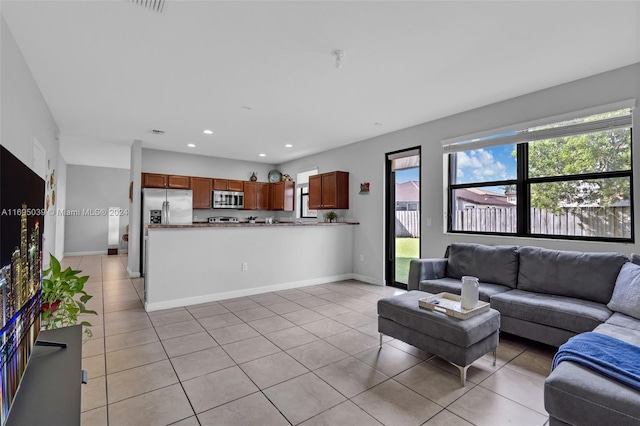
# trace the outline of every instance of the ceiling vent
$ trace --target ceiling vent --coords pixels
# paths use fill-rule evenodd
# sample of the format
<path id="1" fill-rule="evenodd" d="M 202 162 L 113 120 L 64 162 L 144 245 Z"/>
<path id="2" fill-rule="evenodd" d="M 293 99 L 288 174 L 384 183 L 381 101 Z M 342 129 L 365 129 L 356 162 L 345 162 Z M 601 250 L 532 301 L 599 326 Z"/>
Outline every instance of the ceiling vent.
<path id="1" fill-rule="evenodd" d="M 165 131 L 157 129 L 152 129 L 151 132 L 152 134 L 161 135 L 165 133 Z"/>
<path id="2" fill-rule="evenodd" d="M 165 0 L 128 0 L 131 2 L 135 4 L 137 4 L 154 11 L 160 13 L 163 11 L 164 3 L 165 5 Z"/>

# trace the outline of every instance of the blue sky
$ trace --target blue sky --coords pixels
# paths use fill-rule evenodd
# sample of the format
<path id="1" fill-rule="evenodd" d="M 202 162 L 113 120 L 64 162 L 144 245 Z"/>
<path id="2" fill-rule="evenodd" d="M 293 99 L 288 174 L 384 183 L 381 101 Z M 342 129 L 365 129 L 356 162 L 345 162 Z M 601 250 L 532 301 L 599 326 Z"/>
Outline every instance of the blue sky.
<path id="1" fill-rule="evenodd" d="M 458 153 L 457 183 L 464 183 L 516 179 L 516 158 L 511 154 L 515 151 L 516 145 L 512 144 L 462 152 Z M 419 168 L 414 168 L 396 171 L 396 183 L 400 184 L 409 181 L 419 181 Z M 487 189 L 499 193 L 503 192 L 500 187 L 487 187 Z"/>
<path id="2" fill-rule="evenodd" d="M 400 170 L 396 171 L 396 183 L 398 184 L 403 183 L 409 181 L 419 181 L 419 168 L 413 168 L 411 169 Z"/>
<path id="3" fill-rule="evenodd" d="M 457 153 L 457 172 L 456 170 L 457 183 L 464 183 L 516 179 L 516 158 L 512 154 L 516 148 L 514 144 L 467 151 Z"/>

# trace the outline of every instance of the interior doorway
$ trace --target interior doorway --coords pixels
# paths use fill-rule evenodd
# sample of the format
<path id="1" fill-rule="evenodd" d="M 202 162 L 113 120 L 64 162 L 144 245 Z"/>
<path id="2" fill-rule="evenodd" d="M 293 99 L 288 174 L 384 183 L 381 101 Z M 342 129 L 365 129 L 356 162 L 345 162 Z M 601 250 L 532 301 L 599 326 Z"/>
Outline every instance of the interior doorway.
<path id="1" fill-rule="evenodd" d="M 407 289 L 410 260 L 420 258 L 421 205 L 420 176 L 420 147 L 416 147 L 386 154 L 386 177 L 385 248 L 386 254 L 385 271 L 386 285 Z"/>

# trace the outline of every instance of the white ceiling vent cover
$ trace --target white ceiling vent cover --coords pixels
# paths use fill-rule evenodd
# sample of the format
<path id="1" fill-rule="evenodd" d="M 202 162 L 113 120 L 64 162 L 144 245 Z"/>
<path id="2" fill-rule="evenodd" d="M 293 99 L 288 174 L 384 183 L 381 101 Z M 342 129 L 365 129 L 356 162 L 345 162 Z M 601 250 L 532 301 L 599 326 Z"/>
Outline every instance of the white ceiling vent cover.
<path id="1" fill-rule="evenodd" d="M 137 4 L 154 11 L 160 13 L 163 11 L 165 0 L 128 0 L 131 2 L 135 4 Z"/>

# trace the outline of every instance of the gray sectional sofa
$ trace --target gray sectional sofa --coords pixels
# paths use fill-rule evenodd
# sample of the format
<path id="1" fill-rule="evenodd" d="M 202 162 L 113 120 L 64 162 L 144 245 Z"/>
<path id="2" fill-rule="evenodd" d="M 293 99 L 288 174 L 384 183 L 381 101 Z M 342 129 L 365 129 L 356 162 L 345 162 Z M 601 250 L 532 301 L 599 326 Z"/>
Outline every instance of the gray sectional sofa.
<path id="1" fill-rule="evenodd" d="M 480 299 L 491 303 L 491 307 L 501 312 L 501 331 L 506 332 L 558 347 L 576 334 L 592 330 L 607 320 L 613 313 L 606 306 L 611 298 L 618 274 L 623 264 L 630 260 L 624 255 L 617 253 L 587 253 L 551 250 L 535 247 L 497 246 L 457 243 L 451 245 L 446 258 L 412 260 L 410 267 L 408 289 L 434 293 L 447 292 L 460 294 L 461 277 L 465 275 L 477 276 L 480 281 Z"/>
<path id="2" fill-rule="evenodd" d="M 501 313 L 501 331 L 510 333 L 557 347 L 563 344 L 571 337 L 587 331 L 594 331 L 640 346 L 640 319 L 609 310 L 610 302 L 621 268 L 630 260 L 620 253 L 588 253 L 551 250 L 535 247 L 501 246 L 488 246 L 473 244 L 453 244 L 448 248 L 445 258 L 412 260 L 410 268 L 408 289 L 425 291 L 431 293 L 448 292 L 460 294 L 461 278 L 464 274 L 480 278 L 480 299 L 488 302 Z M 550 416 L 548 425 L 640 425 L 640 392 L 573 362 L 567 361 L 559 364 L 545 381 L 545 406 Z M 637 264 L 639 259 L 634 256 L 632 260 Z"/>

